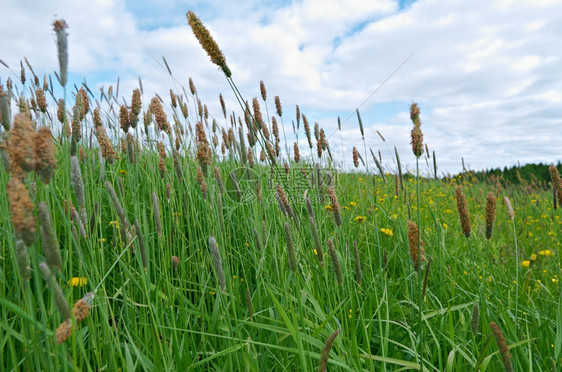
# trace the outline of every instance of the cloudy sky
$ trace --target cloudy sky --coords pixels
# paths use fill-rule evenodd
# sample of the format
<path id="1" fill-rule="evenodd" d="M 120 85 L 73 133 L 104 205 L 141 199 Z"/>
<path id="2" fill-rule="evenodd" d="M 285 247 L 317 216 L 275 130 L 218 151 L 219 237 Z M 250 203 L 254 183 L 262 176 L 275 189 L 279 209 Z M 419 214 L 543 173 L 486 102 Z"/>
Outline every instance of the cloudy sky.
<path id="1" fill-rule="evenodd" d="M 141 76 L 146 103 L 156 93 L 167 98 L 170 87 L 177 91 L 192 76 L 200 96 L 215 117 L 222 118 L 218 98 L 219 92 L 225 96 L 228 111 L 240 112 L 225 78 L 201 49 L 186 22 L 185 13 L 192 9 L 209 29 L 223 51 L 238 88 L 248 100 L 259 95 L 259 81 L 263 80 L 267 87 L 270 113 L 274 111 L 272 98 L 277 95 L 281 97 L 287 133 L 292 133 L 291 124 L 297 103 L 312 123 L 317 122 L 325 129 L 334 153 L 343 154 L 346 166 L 350 166 L 352 145 L 364 148 L 354 110 L 359 107 L 365 128 L 366 146 L 382 153 L 383 162 L 391 170 L 395 169 L 394 145 L 409 169 L 415 169 L 415 159 L 409 146 L 411 125 L 408 112 L 409 104 L 414 101 L 420 105 L 424 139 L 431 152 L 435 151 L 440 174 L 461 171 L 461 156 L 472 169 L 493 168 L 533 162 L 551 163 L 562 159 L 560 132 L 562 125 L 562 1 L 535 0 L 523 1 L 458 0 L 452 1 L 422 0 L 297 0 L 241 1 L 219 0 L 65 0 L 51 1 L 29 0 L 3 0 L 0 28 L 0 58 L 18 74 L 20 60 L 26 56 L 39 77 L 59 69 L 51 22 L 63 17 L 69 25 L 69 66 L 71 81 L 78 85 L 85 79 L 90 87 L 108 87 L 120 79 L 120 94 L 128 98 Z M 0 77 L 3 83 L 12 73 L 0 65 Z M 162 65 L 163 55 L 174 73 L 171 78 Z M 345 122 L 340 133 L 337 129 L 337 116 Z M 422 161 L 422 171 L 429 172 L 426 163 Z M 300 136 L 301 149 L 307 145 Z"/>

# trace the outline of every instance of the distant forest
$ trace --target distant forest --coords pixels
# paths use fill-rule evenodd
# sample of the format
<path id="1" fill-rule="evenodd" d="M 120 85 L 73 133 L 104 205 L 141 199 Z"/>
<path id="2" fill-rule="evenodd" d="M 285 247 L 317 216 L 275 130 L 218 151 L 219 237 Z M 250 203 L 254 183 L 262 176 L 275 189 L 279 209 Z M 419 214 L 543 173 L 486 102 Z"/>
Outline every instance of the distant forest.
<path id="1" fill-rule="evenodd" d="M 537 164 L 532 163 L 521 166 L 516 166 L 492 169 L 480 171 L 470 171 L 470 174 L 480 182 L 491 181 L 498 181 L 504 184 L 517 184 L 532 183 L 539 187 L 546 189 L 550 187 L 551 179 L 549 169 L 550 164 L 545 164 L 541 163 Z M 559 160 L 556 166 L 561 174 L 562 172 L 562 165 Z"/>

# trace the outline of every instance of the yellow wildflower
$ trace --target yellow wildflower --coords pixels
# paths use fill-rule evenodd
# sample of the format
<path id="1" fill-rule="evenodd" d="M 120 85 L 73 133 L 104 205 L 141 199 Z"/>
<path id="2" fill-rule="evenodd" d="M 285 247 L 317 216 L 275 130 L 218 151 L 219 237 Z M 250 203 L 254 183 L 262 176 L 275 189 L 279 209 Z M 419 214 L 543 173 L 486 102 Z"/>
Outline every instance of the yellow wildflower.
<path id="1" fill-rule="evenodd" d="M 87 284 L 87 278 L 83 277 L 72 277 L 68 282 L 69 285 L 72 286 L 76 287 L 77 286 L 83 286 Z"/>
<path id="2" fill-rule="evenodd" d="M 365 221 L 366 220 L 366 216 L 356 216 L 354 220 L 359 223 L 361 223 Z"/>
<path id="3" fill-rule="evenodd" d="M 538 252 L 540 253 L 538 254 L 545 256 L 550 256 L 554 254 L 551 250 L 542 250 Z"/>
<path id="4" fill-rule="evenodd" d="M 522 260 L 521 266 L 527 268 L 530 266 L 530 261 L 528 260 L 524 260 L 523 262 Z"/>
<path id="5" fill-rule="evenodd" d="M 537 257 L 537 256 L 534 252 L 532 255 L 531 253 L 530 260 L 531 261 L 535 261 Z"/>
<path id="6" fill-rule="evenodd" d="M 385 228 L 381 228 L 380 231 L 385 234 L 389 236 L 393 236 L 393 231 L 391 229 Z"/>
<path id="7" fill-rule="evenodd" d="M 357 205 L 356 202 L 352 201 L 349 203 L 350 206 L 355 207 Z"/>
<path id="8" fill-rule="evenodd" d="M 332 211 L 332 206 L 331 205 L 327 205 L 324 207 L 326 211 Z"/>

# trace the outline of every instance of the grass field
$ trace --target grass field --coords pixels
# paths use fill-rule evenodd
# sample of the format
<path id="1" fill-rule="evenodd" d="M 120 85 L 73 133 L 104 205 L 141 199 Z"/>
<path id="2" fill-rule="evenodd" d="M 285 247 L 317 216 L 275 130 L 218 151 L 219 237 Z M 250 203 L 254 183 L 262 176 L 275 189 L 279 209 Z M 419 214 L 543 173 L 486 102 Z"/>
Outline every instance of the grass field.
<path id="1" fill-rule="evenodd" d="M 560 259 L 561 213 L 553 204 L 552 185 L 537 182 L 512 185 L 497 178 L 478 183 L 468 171 L 452 179 L 421 178 L 416 174 L 402 174 L 397 153 L 396 168 L 379 171 L 366 143 L 360 143 L 346 161 L 365 162 L 367 172 L 345 172 L 333 166 L 330 147 L 338 147 L 337 133 L 329 144 L 322 128 L 311 128 L 303 114 L 294 118 L 277 98 L 267 97 L 267 89 L 236 117 L 227 115 L 233 108 L 210 114 L 198 98 L 191 80 L 182 91 L 170 91 L 171 104 L 164 107 L 159 97 L 143 97 L 141 85 L 125 107 L 109 90 L 96 97 L 85 87 L 68 93 L 71 99 L 48 104 L 41 98 L 53 92 L 52 82 L 41 83 L 28 68 L 27 80 L 7 83 L 0 95 L 3 128 L 1 186 L 8 191 L 0 197 L 0 328 L 1 370 L 145 370 L 296 371 L 319 370 L 350 371 L 369 370 L 486 371 L 511 370 L 556 371 L 561 369 L 562 319 L 560 288 Z M 413 150 L 421 162 L 426 155 L 419 135 L 419 114 L 413 105 Z M 194 32 L 208 52 L 212 40 L 188 13 Z M 226 63 L 213 55 L 243 105 Z M 22 115 L 7 115 L 9 105 L 16 102 Z M 294 140 L 298 135 L 301 140 L 296 157 Z M 57 82 L 65 82 L 62 66 Z M 298 122 L 295 132 L 285 123 Z"/>

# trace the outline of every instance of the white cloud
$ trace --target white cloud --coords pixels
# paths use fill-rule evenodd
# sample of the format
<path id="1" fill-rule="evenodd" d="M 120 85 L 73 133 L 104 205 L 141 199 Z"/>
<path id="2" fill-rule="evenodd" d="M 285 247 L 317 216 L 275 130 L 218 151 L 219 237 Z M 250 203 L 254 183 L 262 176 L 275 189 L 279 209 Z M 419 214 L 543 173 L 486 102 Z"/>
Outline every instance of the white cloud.
<path id="1" fill-rule="evenodd" d="M 555 162 L 561 157 L 554 135 L 562 123 L 558 112 L 562 97 L 560 72 L 562 61 L 558 55 L 562 26 L 562 3 L 554 1 L 496 2 L 467 0 L 451 2 L 420 0 L 400 11 L 397 2 L 388 0 L 370 1 L 307 0 L 288 2 L 258 2 L 190 1 L 185 10 L 181 1 L 169 1 L 158 7 L 156 2 L 128 4 L 123 0 L 64 0 L 52 2 L 6 0 L 3 5 L 4 20 L 0 26 L 0 58 L 19 73 L 19 59 L 27 57 L 39 75 L 59 69 L 51 24 L 55 16 L 65 18 L 69 26 L 70 70 L 106 87 L 121 78 L 120 90 L 127 99 L 141 76 L 147 101 L 156 91 L 163 97 L 179 83 L 186 85 L 189 76 L 193 77 L 200 95 L 217 117 L 221 117 L 217 94 L 224 93 L 229 112 L 238 108 L 224 78 L 201 49 L 184 20 L 187 8 L 194 10 L 208 27 L 222 49 L 238 86 L 248 100 L 259 95 L 258 81 L 264 80 L 271 98 L 279 94 L 284 107 L 285 123 L 290 125 L 296 103 L 313 121 L 331 129 L 336 128 L 336 116 L 346 118 L 413 52 L 412 57 L 361 109 L 366 129 L 367 146 L 379 149 L 390 163 L 396 146 L 404 161 L 412 170 L 413 158 L 409 144 L 410 121 L 406 110 L 412 101 L 420 102 L 425 142 L 436 152 L 440 170 L 452 172 L 460 171 L 460 157 L 477 169 L 537 161 Z M 361 142 L 354 116 L 344 125 L 344 151 Z M 157 62 L 166 57 L 177 83 Z M 374 130 L 379 130 L 387 139 L 383 144 Z M 9 75 L 1 66 L 0 75 L 3 80 Z M 384 120 L 375 119 L 386 108 Z M 337 133 L 330 141 L 338 147 Z"/>

